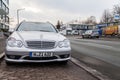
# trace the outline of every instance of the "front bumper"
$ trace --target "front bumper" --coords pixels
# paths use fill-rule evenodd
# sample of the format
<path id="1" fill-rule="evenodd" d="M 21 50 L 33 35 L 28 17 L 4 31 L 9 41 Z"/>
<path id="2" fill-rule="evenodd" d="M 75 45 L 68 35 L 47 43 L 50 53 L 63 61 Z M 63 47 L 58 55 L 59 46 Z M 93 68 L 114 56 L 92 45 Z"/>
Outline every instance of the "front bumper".
<path id="1" fill-rule="evenodd" d="M 26 62 L 32 62 L 36 63 L 41 62 L 49 62 L 62 61 L 66 61 L 70 59 L 70 57 L 65 59 L 60 59 L 48 60 L 25 60 L 19 59 L 21 60 L 15 60 L 6 58 L 4 59 L 8 62 L 15 62 L 19 63 Z"/>
<path id="2" fill-rule="evenodd" d="M 29 56 L 29 52 L 22 52 L 18 51 L 20 52 L 14 51 L 5 51 L 6 55 L 5 53 L 5 60 L 8 62 L 47 62 L 60 61 L 64 61 L 69 60 L 71 55 L 70 56 L 71 51 L 66 51 L 58 52 L 54 52 L 53 51 L 54 55 L 53 57 L 39 57 L 41 58 L 38 57 L 34 58 L 36 57 L 33 58 Z"/>

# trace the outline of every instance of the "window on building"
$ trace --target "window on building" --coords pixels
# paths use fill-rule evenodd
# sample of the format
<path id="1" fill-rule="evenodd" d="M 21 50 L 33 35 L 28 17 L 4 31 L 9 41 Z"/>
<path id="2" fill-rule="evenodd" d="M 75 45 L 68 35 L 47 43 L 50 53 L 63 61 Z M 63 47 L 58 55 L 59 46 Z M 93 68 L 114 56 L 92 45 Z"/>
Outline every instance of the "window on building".
<path id="1" fill-rule="evenodd" d="M 5 29 L 5 25 L 3 25 L 3 29 Z"/>
<path id="2" fill-rule="evenodd" d="M 6 7 L 6 13 L 9 13 L 9 9 L 10 8 Z"/>
<path id="3" fill-rule="evenodd" d="M 6 15 L 5 22 L 6 23 L 8 24 L 9 22 L 9 17 L 7 16 Z"/>
<path id="4" fill-rule="evenodd" d="M 2 0 L 0 0 L 0 7 L 2 7 Z"/>
<path id="5" fill-rule="evenodd" d="M 2 3 L 2 7 L 5 11 L 6 9 L 6 7 L 4 3 Z"/>

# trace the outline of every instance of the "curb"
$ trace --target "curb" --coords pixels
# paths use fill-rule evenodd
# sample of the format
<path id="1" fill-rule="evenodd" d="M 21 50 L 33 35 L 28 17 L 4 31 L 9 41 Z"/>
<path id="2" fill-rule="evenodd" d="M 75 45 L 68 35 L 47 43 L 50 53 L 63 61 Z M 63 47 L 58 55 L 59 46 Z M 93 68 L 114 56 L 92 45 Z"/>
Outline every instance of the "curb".
<path id="1" fill-rule="evenodd" d="M 94 77 L 98 79 L 99 80 L 112 80 L 110 79 L 106 76 L 96 70 L 89 67 L 84 64 L 78 60 L 72 57 L 71 56 L 71 61 L 76 65 L 80 67 L 86 71 Z"/>
<path id="2" fill-rule="evenodd" d="M 5 55 L 5 53 L 1 53 L 3 54 L 0 54 L 0 61 Z"/>

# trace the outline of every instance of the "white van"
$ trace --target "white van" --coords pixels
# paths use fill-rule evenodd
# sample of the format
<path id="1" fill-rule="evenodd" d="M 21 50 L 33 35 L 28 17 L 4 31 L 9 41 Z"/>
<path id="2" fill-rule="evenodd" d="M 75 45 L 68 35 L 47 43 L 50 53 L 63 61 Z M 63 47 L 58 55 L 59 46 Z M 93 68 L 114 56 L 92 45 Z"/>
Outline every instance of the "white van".
<path id="1" fill-rule="evenodd" d="M 87 30 L 86 32 L 82 34 L 82 38 L 99 38 L 99 32 L 96 30 Z"/>

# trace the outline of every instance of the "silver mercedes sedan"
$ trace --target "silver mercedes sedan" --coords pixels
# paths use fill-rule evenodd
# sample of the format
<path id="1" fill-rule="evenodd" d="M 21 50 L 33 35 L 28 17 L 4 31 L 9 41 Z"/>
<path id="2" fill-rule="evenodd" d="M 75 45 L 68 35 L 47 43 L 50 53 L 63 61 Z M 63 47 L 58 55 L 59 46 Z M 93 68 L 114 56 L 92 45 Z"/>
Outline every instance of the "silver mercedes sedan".
<path id="1" fill-rule="evenodd" d="M 70 58 L 71 49 L 70 45 L 70 41 L 67 38 L 60 34 L 52 24 L 45 22 L 47 23 L 39 22 L 28 22 L 24 21 L 17 26 L 15 30 L 7 40 L 6 43 L 5 58 L 6 64 L 10 64 L 14 62 L 45 62 L 60 61 L 64 63 L 68 63 L 67 62 Z"/>

